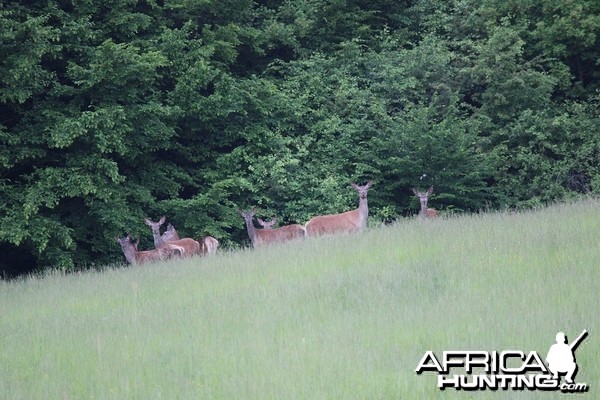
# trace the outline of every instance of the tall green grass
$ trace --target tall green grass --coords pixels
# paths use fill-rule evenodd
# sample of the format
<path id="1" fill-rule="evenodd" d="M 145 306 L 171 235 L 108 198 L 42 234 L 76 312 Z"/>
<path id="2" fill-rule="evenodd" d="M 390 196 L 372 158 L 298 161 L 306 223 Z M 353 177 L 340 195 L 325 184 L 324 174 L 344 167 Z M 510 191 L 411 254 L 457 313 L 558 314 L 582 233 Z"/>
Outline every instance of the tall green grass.
<path id="1" fill-rule="evenodd" d="M 598 398 L 600 346 L 598 340 L 600 276 L 600 202 L 592 200 L 525 213 L 475 215 L 429 221 L 406 220 L 393 226 L 371 229 L 359 235 L 313 239 L 266 248 L 223 253 L 215 257 L 170 262 L 137 268 L 119 266 L 99 272 L 65 275 L 58 273 L 13 282 L 0 282 L 0 399 L 305 399 L 554 398 L 559 395 L 545 392 L 466 392 L 436 389 L 437 377 L 432 374 L 417 375 L 414 371 L 425 351 L 518 349 L 546 354 L 558 330 L 573 338 L 586 328 L 591 333 L 576 352 L 579 369 L 577 381 L 589 384 L 588 398 Z"/>

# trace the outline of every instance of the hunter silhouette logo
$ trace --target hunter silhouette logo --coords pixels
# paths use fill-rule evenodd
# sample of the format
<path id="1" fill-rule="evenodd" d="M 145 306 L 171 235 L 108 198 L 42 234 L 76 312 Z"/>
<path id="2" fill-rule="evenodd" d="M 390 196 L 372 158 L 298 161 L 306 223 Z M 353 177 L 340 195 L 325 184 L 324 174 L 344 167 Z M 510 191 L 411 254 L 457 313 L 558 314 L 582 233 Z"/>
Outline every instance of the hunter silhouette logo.
<path id="1" fill-rule="evenodd" d="M 584 330 L 571 344 L 567 344 L 567 340 L 563 332 L 558 332 L 556 335 L 556 343 L 550 347 L 546 360 L 548 364 L 548 368 L 552 373 L 554 379 L 560 379 L 559 374 L 566 373 L 566 382 L 572 384 L 573 380 L 578 368 L 575 360 L 574 353 L 576 348 L 588 334 L 587 330 Z"/>
<path id="2" fill-rule="evenodd" d="M 535 350 L 528 353 L 517 350 L 493 351 L 443 351 L 440 359 L 432 351 L 428 351 L 424 354 L 415 371 L 418 375 L 424 372 L 436 372 L 438 380 L 437 384 L 439 389 L 453 388 L 457 390 L 525 390 L 561 391 L 570 393 L 585 392 L 589 389 L 587 383 L 575 383 L 574 378 L 578 369 L 574 353 L 576 349 L 589 334 L 585 329 L 579 336 L 569 344 L 567 338 L 563 332 L 558 332 L 555 337 L 556 343 L 551 346 L 546 357 L 547 366 Z M 464 373 L 449 375 L 457 369 Z M 565 382 L 561 384 L 561 378 L 564 374 Z"/>

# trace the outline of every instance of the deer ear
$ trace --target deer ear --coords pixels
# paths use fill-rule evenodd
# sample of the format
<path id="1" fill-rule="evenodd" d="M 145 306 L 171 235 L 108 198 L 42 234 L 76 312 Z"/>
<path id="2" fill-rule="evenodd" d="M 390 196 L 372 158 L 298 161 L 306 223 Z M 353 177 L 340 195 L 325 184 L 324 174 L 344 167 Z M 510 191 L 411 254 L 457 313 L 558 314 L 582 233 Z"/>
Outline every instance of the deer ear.
<path id="1" fill-rule="evenodd" d="M 412 188 L 413 193 L 418 196 L 419 195 L 417 189 L 416 188 Z"/>
<path id="2" fill-rule="evenodd" d="M 351 183 L 351 187 L 357 190 L 358 190 L 358 187 L 355 183 Z"/>
<path id="3" fill-rule="evenodd" d="M 144 221 L 146 225 L 151 226 L 152 224 L 152 222 L 147 218 L 145 218 Z"/>
<path id="4" fill-rule="evenodd" d="M 369 189 L 372 185 L 372 181 L 370 180 L 369 180 L 366 185 L 366 189 Z"/>
<path id="5" fill-rule="evenodd" d="M 159 224 L 163 225 L 166 219 L 166 217 L 164 216 L 162 216 L 159 221 Z"/>
<path id="6" fill-rule="evenodd" d="M 433 193 L 433 186 L 432 186 L 428 189 L 427 194 L 430 195 Z"/>

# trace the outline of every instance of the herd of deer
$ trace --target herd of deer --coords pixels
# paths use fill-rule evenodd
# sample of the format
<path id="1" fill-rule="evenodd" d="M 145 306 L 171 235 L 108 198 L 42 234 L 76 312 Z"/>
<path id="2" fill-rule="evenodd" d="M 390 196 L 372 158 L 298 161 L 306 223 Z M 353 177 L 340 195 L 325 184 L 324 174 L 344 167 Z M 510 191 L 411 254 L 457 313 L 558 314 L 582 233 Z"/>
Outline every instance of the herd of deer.
<path id="1" fill-rule="evenodd" d="M 130 234 L 123 238 L 115 238 L 120 245 L 128 262 L 133 265 L 139 265 L 150 262 L 160 261 L 175 257 L 189 257 L 195 255 L 211 255 L 215 253 L 219 245 L 218 240 L 210 236 L 206 236 L 199 241 L 189 238 L 185 238 L 181 239 L 173 226 L 169 224 L 166 231 L 161 235 L 160 228 L 165 222 L 165 218 L 163 215 L 157 223 L 146 218 L 145 223 L 151 228 L 154 240 L 155 250 L 138 251 L 139 238 L 134 244 Z"/>
<path id="2" fill-rule="evenodd" d="M 273 228 L 276 222 L 276 217 L 268 222 L 256 218 L 263 229 L 257 229 L 253 221 L 256 211 L 256 207 L 246 211 L 238 210 L 245 222 L 248 234 L 254 248 L 301 238 L 334 234 L 359 232 L 366 226 L 368 214 L 367 192 L 373 184 L 370 180 L 365 186 L 359 186 L 353 183 L 352 188 L 358 192 L 359 200 L 359 205 L 357 209 L 338 214 L 316 216 L 309 220 L 305 225 L 293 224 L 277 228 Z M 173 226 L 169 223 L 166 230 L 162 235 L 159 228 L 165 223 L 164 215 L 157 223 L 146 218 L 145 223 L 151 228 L 154 239 L 155 250 L 138 251 L 139 240 L 134 243 L 130 235 L 123 238 L 115 238 L 119 243 L 128 262 L 134 265 L 139 265 L 149 262 L 160 261 L 175 257 L 187 257 L 197 255 L 213 255 L 217 250 L 219 243 L 214 237 L 206 236 L 199 241 L 189 238 L 181 239 Z M 439 215 L 435 209 L 427 207 L 428 198 L 433 193 L 433 185 L 427 191 L 423 192 L 413 188 L 414 194 L 419 198 L 421 206 L 419 215 L 423 218 L 434 218 Z"/>

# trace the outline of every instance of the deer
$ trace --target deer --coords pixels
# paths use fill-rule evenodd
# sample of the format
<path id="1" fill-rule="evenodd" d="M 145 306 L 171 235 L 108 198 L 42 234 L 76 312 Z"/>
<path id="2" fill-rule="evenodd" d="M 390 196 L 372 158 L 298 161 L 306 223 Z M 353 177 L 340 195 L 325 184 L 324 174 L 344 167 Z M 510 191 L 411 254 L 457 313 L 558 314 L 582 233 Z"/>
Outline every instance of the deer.
<path id="1" fill-rule="evenodd" d="M 297 224 L 293 224 L 287 225 L 277 228 L 273 228 L 277 221 L 277 218 L 273 218 L 268 222 L 265 221 L 257 217 L 258 224 L 262 226 L 264 230 L 271 230 L 278 233 L 281 236 L 290 240 L 298 238 L 304 238 L 306 233 L 303 225 Z"/>
<path id="2" fill-rule="evenodd" d="M 415 188 L 412 189 L 413 193 L 418 197 L 420 201 L 421 207 L 419 214 L 420 218 L 436 218 L 438 215 L 438 211 L 433 208 L 428 208 L 427 205 L 429 196 L 433 193 L 433 186 L 431 186 L 426 192 L 422 192 Z"/>
<path id="3" fill-rule="evenodd" d="M 216 252 L 219 246 L 219 241 L 213 237 L 211 236 L 204 236 L 200 241 L 200 254 L 214 255 Z"/>
<path id="4" fill-rule="evenodd" d="M 145 224 L 151 227 L 154 239 L 154 243 L 156 248 L 162 247 L 166 244 L 174 244 L 184 247 L 185 251 L 185 256 L 191 256 L 197 254 L 206 254 L 211 255 L 215 254 L 219 245 L 218 240 L 210 236 L 206 236 L 199 241 L 189 238 L 185 238 L 181 239 L 175 228 L 169 223 L 167 229 L 161 236 L 160 231 L 160 226 L 164 224 L 166 217 L 162 216 L 157 223 L 145 217 Z"/>
<path id="5" fill-rule="evenodd" d="M 351 184 L 352 188 L 358 192 L 359 198 L 359 205 L 357 209 L 338 214 L 316 216 L 311 219 L 305 224 L 306 236 L 308 237 L 325 235 L 339 233 L 353 233 L 362 231 L 366 225 L 368 217 L 368 208 L 367 195 L 368 191 L 372 185 L 372 181 L 368 181 L 366 185 L 360 186 L 354 183 Z"/>
<path id="6" fill-rule="evenodd" d="M 181 257 L 185 251 L 183 247 L 169 244 L 163 247 L 152 250 L 140 251 L 137 250 L 139 239 L 134 244 L 129 233 L 126 237 L 122 238 L 115 237 L 115 239 L 120 245 L 127 261 L 134 266 L 140 266 L 143 264 L 151 262 L 163 261 L 176 256 Z"/>
<path id="7" fill-rule="evenodd" d="M 284 242 L 305 237 L 305 230 L 303 226 L 298 224 L 293 224 L 274 229 L 269 228 L 265 229 L 258 229 L 254 226 L 253 219 L 256 212 L 256 206 L 251 209 L 246 211 L 239 209 L 238 211 L 244 220 L 245 222 L 248 234 L 254 248 L 256 248 L 270 244 Z M 271 226 L 275 223 L 273 222 L 270 226 Z"/>
<path id="8" fill-rule="evenodd" d="M 167 226 L 167 230 L 161 235 L 162 240 L 165 241 L 172 241 L 179 240 L 181 239 L 174 227 L 170 222 Z"/>

